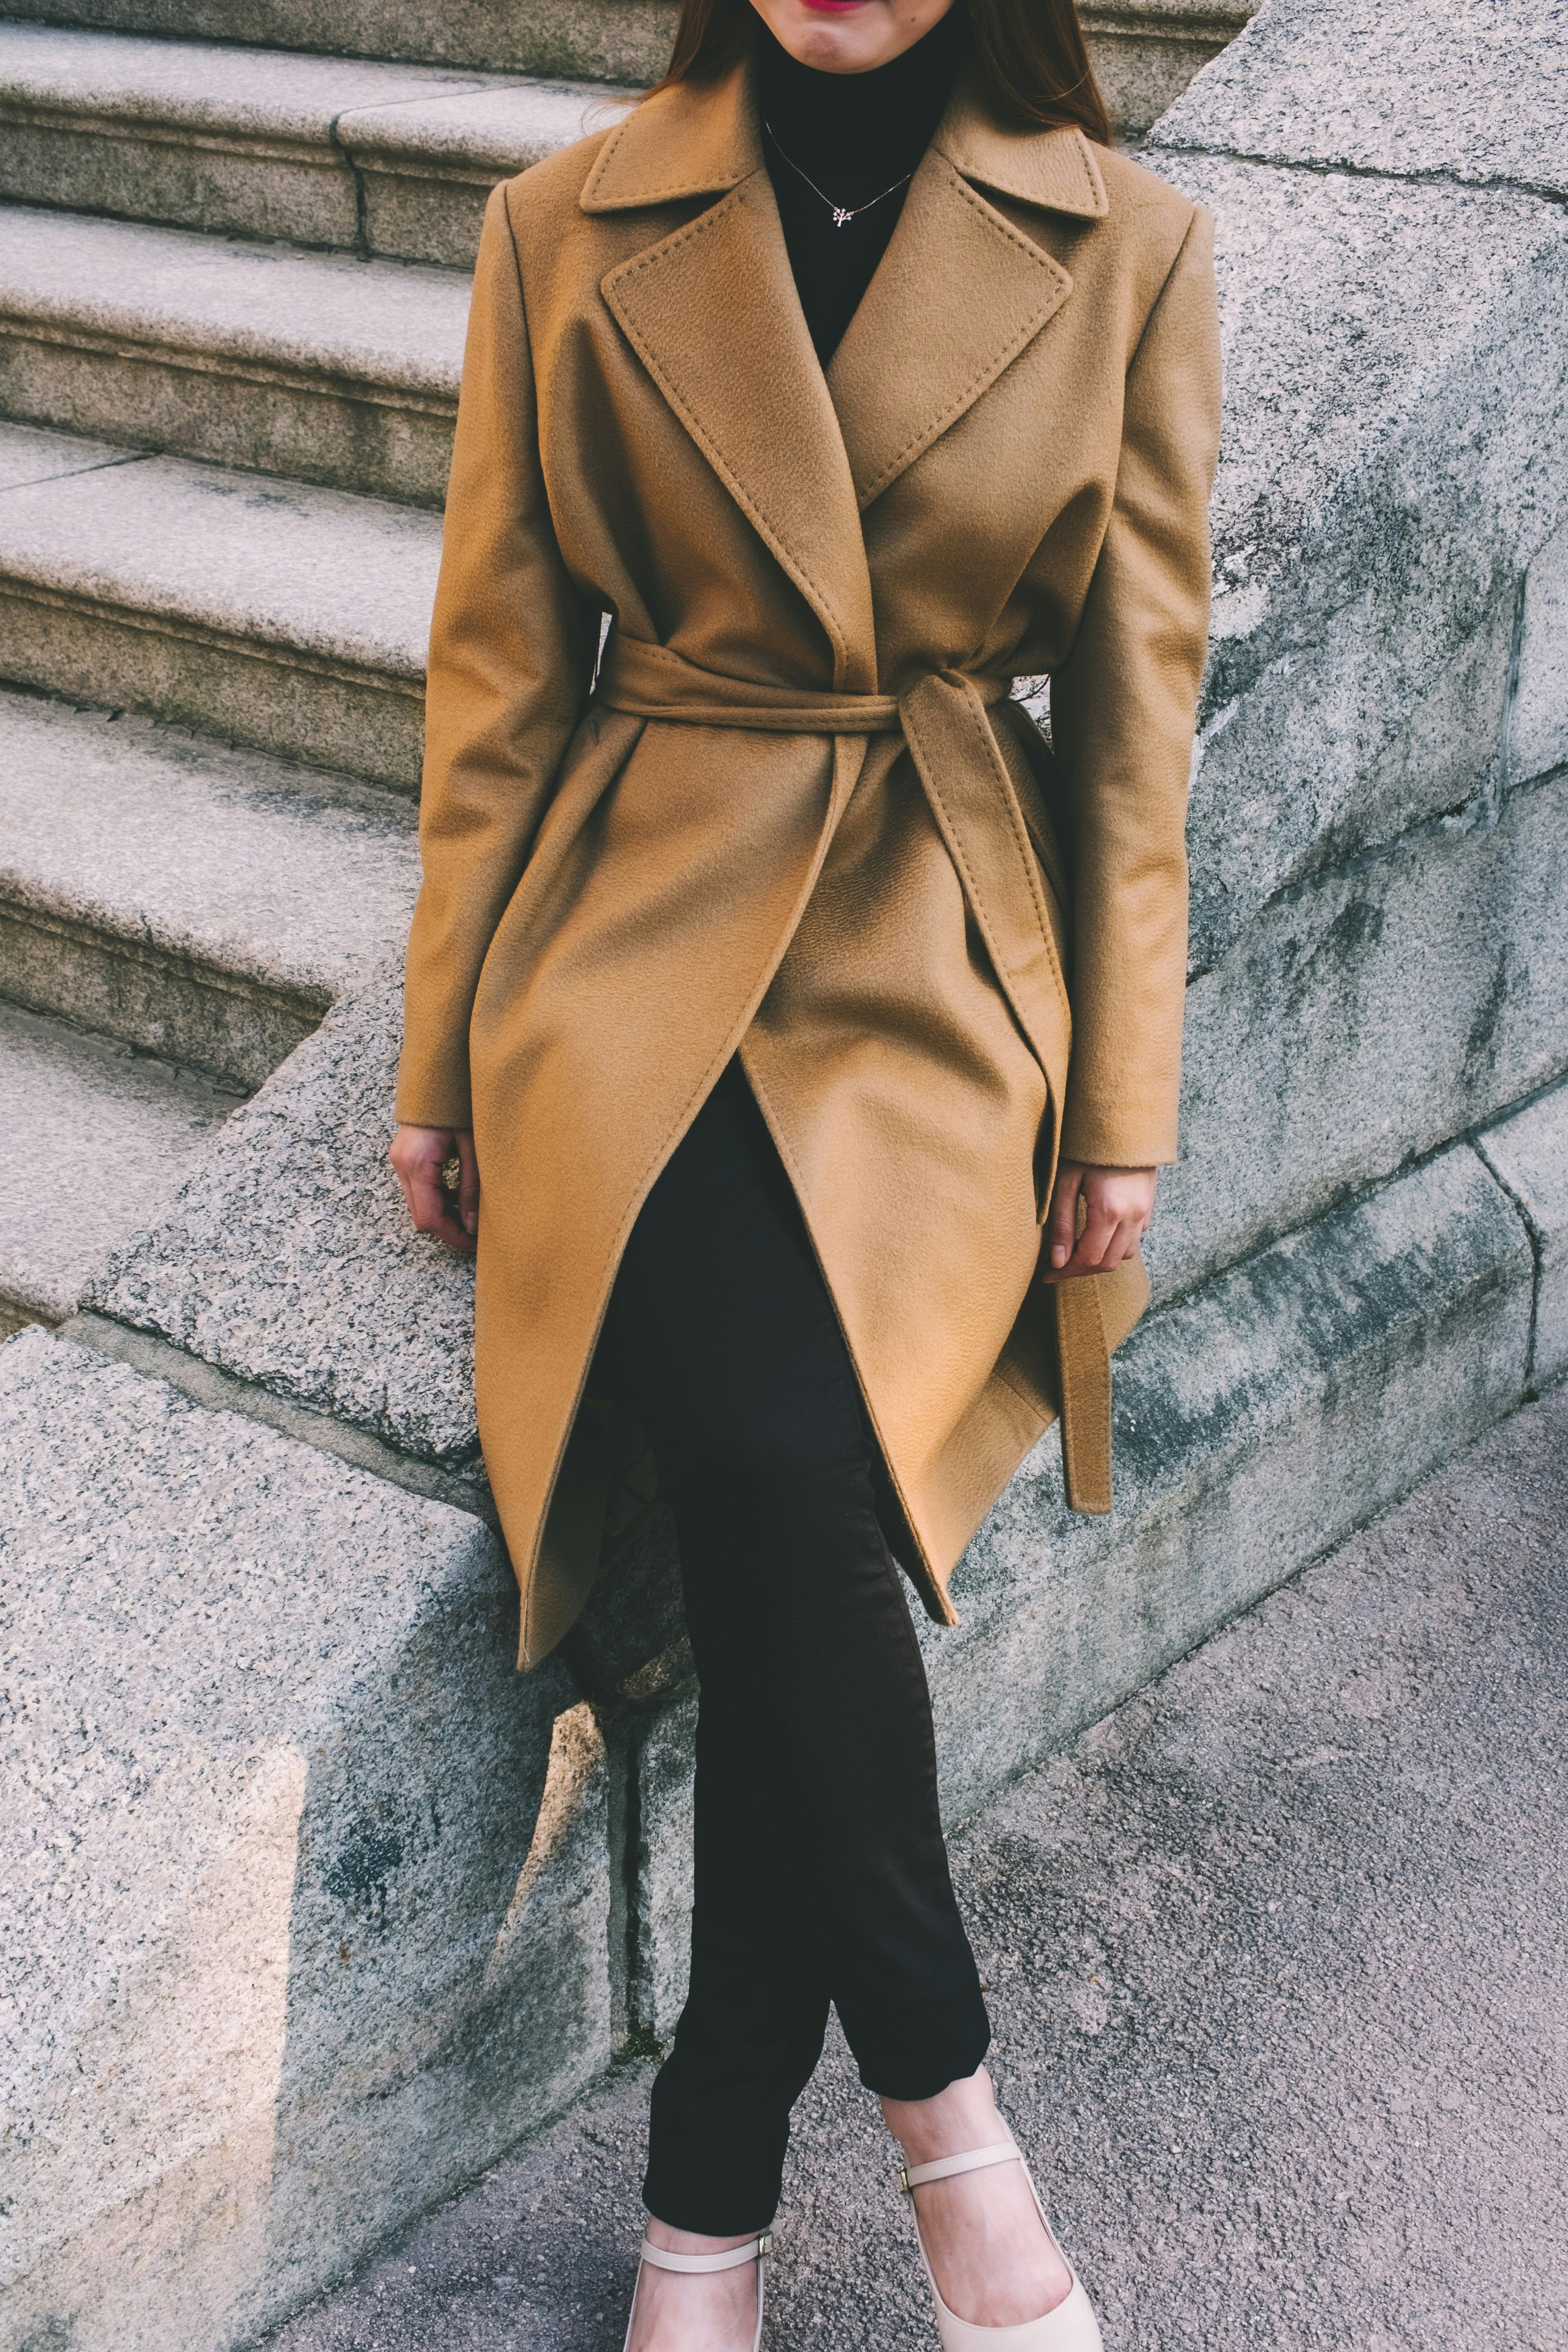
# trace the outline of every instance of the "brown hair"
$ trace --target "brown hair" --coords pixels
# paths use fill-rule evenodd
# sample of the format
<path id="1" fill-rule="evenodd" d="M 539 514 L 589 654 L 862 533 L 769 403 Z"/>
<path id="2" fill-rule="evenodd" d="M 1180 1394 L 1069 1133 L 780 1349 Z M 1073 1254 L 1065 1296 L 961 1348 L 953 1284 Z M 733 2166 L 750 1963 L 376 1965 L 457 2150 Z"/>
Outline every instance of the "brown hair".
<path id="1" fill-rule="evenodd" d="M 1021 127 L 1076 125 L 1100 145 L 1113 143 L 1109 116 L 1089 60 L 1075 0 L 953 0 L 967 17 L 972 52 L 983 93 L 1000 121 Z M 682 0 L 669 65 L 657 89 L 716 79 L 740 58 L 756 16 L 750 0 Z"/>

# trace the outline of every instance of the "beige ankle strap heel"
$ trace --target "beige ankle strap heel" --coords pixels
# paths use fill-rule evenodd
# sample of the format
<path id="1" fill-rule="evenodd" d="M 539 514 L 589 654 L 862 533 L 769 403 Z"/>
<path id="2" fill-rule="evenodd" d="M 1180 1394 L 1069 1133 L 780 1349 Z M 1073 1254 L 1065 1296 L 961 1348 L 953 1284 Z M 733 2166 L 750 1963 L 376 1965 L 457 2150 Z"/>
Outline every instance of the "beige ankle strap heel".
<path id="1" fill-rule="evenodd" d="M 628 2321 L 626 2343 L 629 2348 L 643 2263 L 664 2271 L 689 2274 L 713 2274 L 752 2263 L 756 2264 L 756 2325 L 752 2352 L 759 2352 L 763 2329 L 764 2297 L 764 2262 L 771 2250 L 771 2232 L 763 2232 L 744 2244 L 726 2252 L 707 2255 L 684 2255 L 655 2247 L 645 2235 L 639 2252 L 639 2273 Z"/>
<path id="2" fill-rule="evenodd" d="M 1005 2141 L 916 2167 L 905 2167 L 900 2174 L 900 2187 L 910 2198 L 920 2255 L 931 2286 L 942 2352 L 1102 2352 L 1101 2339 L 1092 2307 L 1080 2283 L 1054 2236 L 1031 2171 L 1012 2137 Z M 963 2321 L 944 2305 L 925 2250 L 912 2191 L 921 2185 L 1012 2160 L 1022 2164 L 1043 2228 L 1068 2270 L 1072 2284 L 1065 2299 L 1040 2318 L 1010 2326 L 980 2326 Z"/>

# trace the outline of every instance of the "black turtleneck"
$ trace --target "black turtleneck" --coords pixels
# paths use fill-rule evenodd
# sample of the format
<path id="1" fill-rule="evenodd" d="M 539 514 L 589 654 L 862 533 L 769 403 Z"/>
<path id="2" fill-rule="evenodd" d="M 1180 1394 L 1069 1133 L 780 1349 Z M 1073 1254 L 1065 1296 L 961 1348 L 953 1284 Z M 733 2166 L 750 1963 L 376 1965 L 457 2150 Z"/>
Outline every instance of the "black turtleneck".
<path id="1" fill-rule="evenodd" d="M 965 58 L 967 31 L 961 0 L 928 35 L 888 65 L 860 74 L 830 74 L 801 65 L 758 23 L 758 89 L 764 152 L 802 308 L 820 362 L 826 368 L 883 257 L 901 209 L 910 176 L 925 152 Z M 834 223 L 835 205 L 856 213 L 843 226 Z M 893 191 L 864 211 L 857 209 L 889 187 Z"/>

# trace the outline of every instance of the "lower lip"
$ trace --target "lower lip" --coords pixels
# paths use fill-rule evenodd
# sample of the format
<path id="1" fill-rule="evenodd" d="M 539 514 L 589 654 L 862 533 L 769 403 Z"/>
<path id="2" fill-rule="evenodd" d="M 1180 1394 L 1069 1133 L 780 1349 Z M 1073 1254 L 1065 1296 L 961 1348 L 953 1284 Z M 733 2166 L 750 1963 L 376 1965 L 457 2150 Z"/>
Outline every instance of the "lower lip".
<path id="1" fill-rule="evenodd" d="M 835 16 L 841 16 L 855 13 L 865 4 L 865 0 L 803 0 L 803 5 L 812 12 Z"/>

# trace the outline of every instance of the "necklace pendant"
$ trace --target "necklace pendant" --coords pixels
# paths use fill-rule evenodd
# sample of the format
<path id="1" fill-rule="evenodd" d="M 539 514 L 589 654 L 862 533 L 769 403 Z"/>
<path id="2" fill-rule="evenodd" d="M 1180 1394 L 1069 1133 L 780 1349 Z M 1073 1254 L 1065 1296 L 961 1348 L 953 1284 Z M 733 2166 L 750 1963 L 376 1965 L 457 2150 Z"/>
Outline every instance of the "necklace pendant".
<path id="1" fill-rule="evenodd" d="M 833 209 L 833 219 L 835 226 L 843 227 L 852 218 L 852 210 L 836 205 Z"/>

